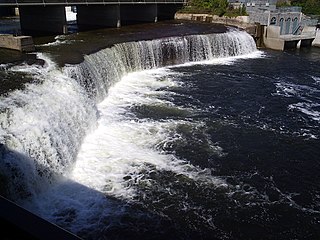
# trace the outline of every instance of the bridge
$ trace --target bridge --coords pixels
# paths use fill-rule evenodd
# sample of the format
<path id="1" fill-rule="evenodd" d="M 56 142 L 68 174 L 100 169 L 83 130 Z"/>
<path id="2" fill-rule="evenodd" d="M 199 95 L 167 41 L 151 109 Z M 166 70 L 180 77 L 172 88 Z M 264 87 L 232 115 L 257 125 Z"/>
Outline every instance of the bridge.
<path id="1" fill-rule="evenodd" d="M 28 34 L 32 35 L 40 33 L 57 34 L 63 34 L 68 33 L 65 6 L 75 6 L 77 13 L 77 25 L 80 30 L 84 30 L 109 27 L 119 27 L 125 25 L 140 23 L 153 22 L 174 19 L 174 13 L 184 5 L 185 0 L 0 0 L 0 13 L 2 9 L 15 8 L 19 8 L 20 23 L 23 34 Z"/>

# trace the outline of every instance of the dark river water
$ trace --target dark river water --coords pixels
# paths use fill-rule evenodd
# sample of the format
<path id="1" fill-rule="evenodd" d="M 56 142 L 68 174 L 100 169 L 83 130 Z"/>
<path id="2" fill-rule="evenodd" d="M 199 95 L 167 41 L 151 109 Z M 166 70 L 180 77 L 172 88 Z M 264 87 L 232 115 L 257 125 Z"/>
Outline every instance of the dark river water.
<path id="1" fill-rule="evenodd" d="M 0 174 L 3 194 L 29 210 L 85 239 L 232 239 L 237 240 L 320 239 L 320 48 L 305 48 L 282 52 L 261 49 L 257 50 L 251 37 L 246 33 L 229 28 L 180 23 L 161 24 L 158 29 L 167 29 L 162 39 L 153 24 L 147 27 L 145 32 L 134 27 L 122 32 L 123 38 L 118 36 L 114 43 L 104 41 L 106 34 L 95 32 L 56 37 L 51 43 L 43 43 L 44 39 L 38 39 L 38 52 L 25 56 L 17 56 L 13 63 L 4 60 L 9 51 L 1 51 L 2 63 L 0 67 L 0 134 L 1 151 Z M 140 32 L 147 41 L 137 40 Z M 190 36 L 181 36 L 187 28 Z M 147 34 L 156 31 L 156 37 Z M 13 79 L 14 84 L 10 86 L 9 79 Z M 95 43 L 91 47 L 89 38 Z"/>

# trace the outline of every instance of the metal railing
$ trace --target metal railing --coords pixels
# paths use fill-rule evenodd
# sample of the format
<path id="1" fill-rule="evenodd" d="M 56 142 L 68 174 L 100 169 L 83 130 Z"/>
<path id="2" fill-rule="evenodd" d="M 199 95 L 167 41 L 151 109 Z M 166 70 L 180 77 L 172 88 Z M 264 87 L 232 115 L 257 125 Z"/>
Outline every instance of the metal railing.
<path id="1" fill-rule="evenodd" d="M 97 5 L 118 4 L 156 4 L 154 3 L 161 4 L 181 4 L 185 3 L 185 0 L 0 0 L 0 6 L 16 6 L 37 5 L 64 5 L 68 6 L 73 5 Z"/>

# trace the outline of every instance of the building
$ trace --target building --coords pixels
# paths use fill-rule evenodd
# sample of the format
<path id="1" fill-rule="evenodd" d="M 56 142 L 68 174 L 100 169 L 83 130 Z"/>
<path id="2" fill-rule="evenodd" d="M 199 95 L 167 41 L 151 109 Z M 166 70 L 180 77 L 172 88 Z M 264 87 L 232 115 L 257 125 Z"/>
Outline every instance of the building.
<path id="1" fill-rule="evenodd" d="M 229 0 L 229 3 L 235 6 L 245 6 L 251 23 L 255 23 L 261 25 L 263 29 L 261 37 L 265 46 L 272 49 L 283 50 L 288 47 L 309 46 L 316 37 L 316 28 L 317 20 L 313 20 L 301 12 L 301 7 L 283 7 L 277 8 L 276 6 L 277 0 Z"/>

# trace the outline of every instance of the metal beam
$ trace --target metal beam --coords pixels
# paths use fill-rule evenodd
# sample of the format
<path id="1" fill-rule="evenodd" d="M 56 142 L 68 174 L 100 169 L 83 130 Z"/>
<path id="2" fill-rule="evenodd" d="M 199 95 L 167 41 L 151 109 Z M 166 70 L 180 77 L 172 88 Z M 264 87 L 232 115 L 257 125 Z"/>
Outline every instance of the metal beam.
<path id="1" fill-rule="evenodd" d="M 36 6 L 57 5 L 69 6 L 76 5 L 120 5 L 124 4 L 128 5 L 129 4 L 133 5 L 152 4 L 183 4 L 185 0 L 162 0 L 156 1 L 158 0 L 152 1 L 153 0 L 133 1 L 135 0 L 130 1 L 126 0 L 122 1 L 122 0 L 117 1 L 111 0 L 113 1 L 103 0 L 99 1 L 93 0 L 95 1 L 85 0 L 80 1 L 78 0 L 62 0 L 64 1 L 58 0 L 48 0 L 38 1 L 32 0 L 28 1 L 24 0 L 25 1 L 19 0 L 0 0 L 0 6 L 11 6 L 15 7 L 24 6 Z"/>

